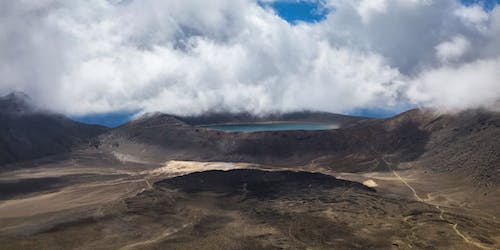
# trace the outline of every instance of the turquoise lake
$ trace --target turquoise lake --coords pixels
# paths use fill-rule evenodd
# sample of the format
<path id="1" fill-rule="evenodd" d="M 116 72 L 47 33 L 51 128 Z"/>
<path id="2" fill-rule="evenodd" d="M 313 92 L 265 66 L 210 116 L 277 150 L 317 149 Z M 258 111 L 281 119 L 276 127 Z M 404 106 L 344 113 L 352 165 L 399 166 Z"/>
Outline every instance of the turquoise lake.
<path id="1" fill-rule="evenodd" d="M 329 130 L 338 128 L 338 126 L 330 124 L 307 123 L 283 122 L 277 123 L 258 123 L 236 124 L 227 124 L 207 125 L 200 126 L 202 127 L 210 129 L 223 131 L 228 132 L 249 132 L 272 131 L 279 131 L 302 130 Z"/>

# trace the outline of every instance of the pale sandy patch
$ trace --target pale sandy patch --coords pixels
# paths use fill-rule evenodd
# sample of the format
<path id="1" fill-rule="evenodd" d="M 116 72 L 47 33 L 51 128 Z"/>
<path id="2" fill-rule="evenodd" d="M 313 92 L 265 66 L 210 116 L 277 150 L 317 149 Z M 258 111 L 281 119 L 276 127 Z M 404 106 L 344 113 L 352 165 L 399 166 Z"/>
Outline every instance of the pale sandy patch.
<path id="1" fill-rule="evenodd" d="M 376 187 L 379 185 L 373 180 L 370 179 L 365 181 L 364 180 L 363 185 L 364 185 L 368 187 Z"/>
<path id="2" fill-rule="evenodd" d="M 139 189 L 144 186 L 144 180 L 141 179 L 137 180 L 118 180 L 106 182 L 98 184 L 81 185 L 65 188 L 59 191 L 47 194 L 41 194 L 36 196 L 18 199 L 7 200 L 0 202 L 0 218 L 7 218 L 27 216 L 32 216 L 38 214 L 60 211 L 90 205 L 103 204 L 121 199 L 136 194 Z"/>
<path id="3" fill-rule="evenodd" d="M 174 174 L 175 175 L 186 174 L 196 172 L 212 170 L 221 170 L 225 171 L 235 169 L 251 168 L 255 168 L 255 164 L 243 163 L 219 162 L 208 162 L 186 161 L 169 161 L 164 164 L 164 166 L 153 170 L 144 171 L 143 174 L 157 175 L 161 175 L 165 174 L 170 175 Z"/>

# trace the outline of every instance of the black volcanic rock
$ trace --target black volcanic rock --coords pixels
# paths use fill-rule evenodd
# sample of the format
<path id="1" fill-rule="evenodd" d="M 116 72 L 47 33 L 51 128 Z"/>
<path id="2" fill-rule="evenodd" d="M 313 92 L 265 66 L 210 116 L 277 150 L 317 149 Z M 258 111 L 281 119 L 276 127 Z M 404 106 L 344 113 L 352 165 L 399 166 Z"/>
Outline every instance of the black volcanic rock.
<path id="1" fill-rule="evenodd" d="M 374 190 L 358 183 L 349 181 L 336 179 L 335 177 L 319 173 L 284 171 L 266 171 L 254 169 L 236 169 L 226 171 L 216 170 L 197 172 L 164 180 L 154 184 L 160 187 L 178 189 L 184 192 L 190 193 L 203 192 L 210 192 L 234 195 L 246 195 L 250 197 L 264 198 L 268 198 L 286 193 L 302 192 L 309 189 L 315 190 L 322 189 L 329 189 L 339 187 L 348 187 L 368 191 L 374 191 Z"/>
<path id="2" fill-rule="evenodd" d="M 107 128 L 100 126 L 83 124 L 71 120 L 61 115 L 37 110 L 30 102 L 29 97 L 21 93 L 13 93 L 0 98 L 0 165 L 13 162 L 29 160 L 45 156 L 69 152 L 72 146 L 78 145 L 86 142 L 91 138 L 101 133 L 105 132 Z"/>
<path id="3" fill-rule="evenodd" d="M 409 243 L 423 249 L 430 249 L 436 246 L 449 246 L 448 240 L 457 242 L 452 228 L 439 220 L 440 211 L 426 204 L 389 196 L 354 182 L 340 180 L 330 176 L 317 173 L 285 171 L 269 171 L 253 169 L 238 169 L 226 171 L 208 171 L 193 173 L 156 182 L 153 187 L 125 200 L 126 209 L 124 213 L 116 217 L 129 223 L 134 223 L 134 219 L 126 218 L 141 218 L 141 225 L 147 224 L 148 228 L 155 223 L 164 223 L 173 228 L 182 228 L 170 236 L 147 246 L 156 249 L 194 249 L 200 246 L 205 249 L 304 249 L 308 246 L 317 249 L 391 249 L 399 239 L 405 239 L 409 235 L 417 235 L 414 241 L 420 245 Z M 437 234 L 442 242 L 437 243 L 429 238 Z M 446 213 L 447 218 L 453 218 L 451 213 Z M 132 228 L 145 228 L 133 225 Z"/>

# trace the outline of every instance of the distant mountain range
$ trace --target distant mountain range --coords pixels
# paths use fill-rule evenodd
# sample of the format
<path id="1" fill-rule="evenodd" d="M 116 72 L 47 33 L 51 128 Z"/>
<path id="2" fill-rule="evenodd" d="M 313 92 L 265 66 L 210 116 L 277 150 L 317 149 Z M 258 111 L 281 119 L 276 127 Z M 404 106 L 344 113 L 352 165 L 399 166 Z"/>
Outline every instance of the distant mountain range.
<path id="1" fill-rule="evenodd" d="M 374 119 L 325 113 L 304 112 L 263 117 L 255 117 L 248 114 L 211 114 L 195 117 L 180 117 L 157 113 L 146 115 L 114 129 L 75 122 L 61 115 L 38 111 L 29 104 L 29 97 L 17 93 L 0 98 L 0 164 L 29 160 L 45 156 L 70 152 L 73 147 L 91 147 L 107 154 L 127 155 L 134 159 L 160 163 L 169 160 L 191 160 L 244 162 L 275 165 L 300 165 L 311 164 L 319 168 L 333 168 L 337 171 L 354 172 L 380 170 L 386 169 L 384 161 L 399 162 L 414 161 L 432 170 L 447 172 L 470 178 L 482 186 L 500 182 L 500 118 L 500 114 L 485 110 L 469 110 L 454 114 L 442 114 L 435 111 L 414 109 L 388 119 Z M 340 129 L 321 131 L 282 131 L 247 133 L 228 133 L 206 129 L 198 126 L 202 124 L 252 122 L 258 121 L 302 121 L 340 124 Z"/>

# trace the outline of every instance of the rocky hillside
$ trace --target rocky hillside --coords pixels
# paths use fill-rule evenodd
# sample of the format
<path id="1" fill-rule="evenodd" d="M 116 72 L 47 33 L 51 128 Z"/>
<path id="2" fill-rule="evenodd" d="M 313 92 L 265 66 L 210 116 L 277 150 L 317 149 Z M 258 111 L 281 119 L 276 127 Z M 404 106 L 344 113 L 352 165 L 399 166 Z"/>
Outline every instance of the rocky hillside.
<path id="1" fill-rule="evenodd" d="M 367 155 L 379 154 L 380 152 L 391 153 L 400 153 L 408 158 L 415 157 L 422 153 L 423 147 L 429 136 L 427 132 L 423 130 L 414 121 L 405 121 L 393 127 L 386 126 L 385 120 L 368 119 L 341 129 L 316 131 L 281 131 L 246 133 L 229 133 L 207 129 L 191 125 L 173 116 L 161 114 L 155 114 L 138 119 L 111 131 L 101 137 L 103 145 L 115 146 L 115 150 L 119 150 L 120 146 L 126 146 L 132 144 L 161 147 L 167 156 L 175 153 L 179 156 L 185 155 L 186 159 L 196 159 L 229 161 L 245 161 L 261 163 L 282 165 L 289 164 L 304 164 L 318 157 L 327 155 L 338 156 L 345 156 L 350 154 Z"/>
<path id="2" fill-rule="evenodd" d="M 89 139 L 108 130 L 101 126 L 83 124 L 71 120 L 61 115 L 38 110 L 31 105 L 29 97 L 21 93 L 13 93 L 0 98 L 0 165 L 13 162 L 28 160 L 51 155 L 69 152 L 72 146 L 87 143 Z"/>
<path id="3" fill-rule="evenodd" d="M 487 186 L 500 183 L 500 113 L 497 113 L 484 110 L 471 110 L 455 114 L 442 114 L 415 110 L 396 117 L 390 121 L 391 125 L 396 124 L 402 120 L 409 120 L 419 124 L 419 127 L 430 135 L 429 141 L 425 145 L 424 152 L 418 159 L 417 164 L 439 172 L 452 173 L 464 176 L 471 177 L 475 183 Z"/>
<path id="4" fill-rule="evenodd" d="M 386 157 L 394 164 L 405 162 L 415 162 L 424 167 L 438 171 L 444 171 L 472 177 L 487 183 L 499 180 L 500 142 L 500 114 L 482 110 L 472 110 L 455 114 L 441 114 L 435 111 L 414 109 L 388 119 L 360 119 L 356 122 L 336 130 L 318 131 L 282 131 L 247 133 L 229 133 L 205 129 L 190 124 L 176 117 L 162 114 L 149 115 L 111 131 L 100 137 L 103 149 L 160 162 L 171 159 L 184 160 L 227 161 L 238 161 L 274 165 L 299 165 L 312 164 L 319 167 L 328 167 L 337 171 L 350 172 L 387 170 L 386 161 L 381 160 Z"/>
<path id="5" fill-rule="evenodd" d="M 414 109 L 388 119 L 372 119 L 323 113 L 297 113 L 259 117 L 242 114 L 231 116 L 227 114 L 216 114 L 197 117 L 179 117 L 163 114 L 149 114 L 110 131 L 103 127 L 82 124 L 56 114 L 38 111 L 30 105 L 29 98 L 18 93 L 0 98 L 0 164 L 27 160 L 50 155 L 69 152 L 74 145 L 88 147 L 89 139 L 102 134 L 90 143 L 93 148 L 105 153 L 111 153 L 120 159 L 141 162 L 161 163 L 168 160 L 188 160 L 246 162 L 278 166 L 309 165 L 341 172 L 386 171 L 388 162 L 395 164 L 409 162 L 414 165 L 438 172 L 450 173 L 471 178 L 478 184 L 486 186 L 500 183 L 500 114 L 485 110 L 470 110 L 453 114 L 445 114 L 434 111 Z M 246 133 L 214 131 L 196 125 L 209 123 L 265 121 L 261 119 L 276 121 L 298 121 L 334 123 L 342 125 L 339 129 L 318 131 L 281 131 Z"/>

